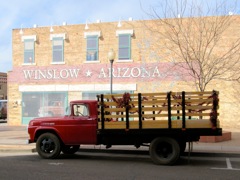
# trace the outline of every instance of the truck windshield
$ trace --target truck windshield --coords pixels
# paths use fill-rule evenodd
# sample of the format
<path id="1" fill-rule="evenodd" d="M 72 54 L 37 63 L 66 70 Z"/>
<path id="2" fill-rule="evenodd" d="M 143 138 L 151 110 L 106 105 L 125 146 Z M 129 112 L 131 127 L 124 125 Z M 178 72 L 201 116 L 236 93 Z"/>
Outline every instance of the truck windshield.
<path id="1" fill-rule="evenodd" d="M 82 104 L 76 104 L 72 106 L 74 107 L 73 108 L 74 116 L 89 116 L 89 114 L 88 107 L 86 105 Z"/>

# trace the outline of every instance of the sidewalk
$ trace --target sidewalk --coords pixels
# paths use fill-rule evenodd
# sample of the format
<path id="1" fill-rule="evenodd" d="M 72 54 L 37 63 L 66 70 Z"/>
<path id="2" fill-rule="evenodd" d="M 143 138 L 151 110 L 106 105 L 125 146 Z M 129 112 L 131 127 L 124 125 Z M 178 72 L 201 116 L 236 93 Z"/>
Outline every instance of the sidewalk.
<path id="1" fill-rule="evenodd" d="M 27 141 L 28 139 L 27 126 L 8 126 L 8 124 L 1 121 L 0 122 L 0 152 L 31 152 L 33 151 L 31 150 L 35 148 L 35 144 L 28 144 Z"/>
<path id="2" fill-rule="evenodd" d="M 0 122 L 0 151 L 1 153 L 6 152 L 34 152 L 35 147 L 35 143 L 33 144 L 27 144 L 28 138 L 27 126 L 10 126 L 6 123 L 4 123 Z M 214 143 L 210 143 L 194 142 L 193 144 L 193 148 L 192 152 L 196 152 L 217 153 L 227 153 L 240 154 L 240 131 L 231 131 L 232 133 L 232 139 L 233 140 Z M 84 145 L 86 146 L 81 146 L 81 148 L 88 149 L 105 149 L 105 146 L 101 145 L 97 146 L 91 145 Z M 137 149 L 133 146 L 114 146 L 110 149 L 118 149 L 135 150 Z M 140 147 L 139 150 L 146 150 L 149 148 L 145 147 Z M 186 151 L 188 151 L 188 145 L 187 143 Z"/>

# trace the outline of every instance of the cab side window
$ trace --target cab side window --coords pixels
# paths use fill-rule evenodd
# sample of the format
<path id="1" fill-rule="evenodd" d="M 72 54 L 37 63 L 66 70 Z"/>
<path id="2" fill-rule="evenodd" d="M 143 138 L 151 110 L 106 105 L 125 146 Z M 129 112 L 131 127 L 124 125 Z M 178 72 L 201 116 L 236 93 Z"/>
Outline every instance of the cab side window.
<path id="1" fill-rule="evenodd" d="M 82 104 L 76 104 L 72 106 L 74 107 L 73 108 L 74 116 L 89 116 L 89 114 L 88 107 L 86 105 Z"/>

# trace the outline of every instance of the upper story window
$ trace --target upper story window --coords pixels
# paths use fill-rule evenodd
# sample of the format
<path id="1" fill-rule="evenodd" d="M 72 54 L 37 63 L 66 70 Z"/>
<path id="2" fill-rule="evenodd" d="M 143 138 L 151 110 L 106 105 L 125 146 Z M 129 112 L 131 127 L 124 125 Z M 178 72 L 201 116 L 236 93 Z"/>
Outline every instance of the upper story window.
<path id="1" fill-rule="evenodd" d="M 96 31 L 92 32 L 84 32 L 84 36 L 86 39 L 86 62 L 99 62 L 99 37 L 101 36 L 101 32 L 99 31 Z"/>
<path id="2" fill-rule="evenodd" d="M 133 34 L 133 30 L 118 30 L 117 33 L 116 33 L 119 39 L 118 40 L 118 60 L 131 60 L 131 37 Z"/>
<path id="3" fill-rule="evenodd" d="M 94 61 L 98 60 L 98 36 L 94 35 L 95 36 L 87 36 L 87 49 L 86 60 L 89 61 Z"/>
<path id="4" fill-rule="evenodd" d="M 28 40 L 24 40 L 24 63 L 33 63 L 35 62 L 34 57 L 34 40 L 26 39 Z"/>
<path id="5" fill-rule="evenodd" d="M 24 56 L 23 63 L 26 64 L 31 64 L 35 63 L 35 47 L 36 35 L 32 35 L 34 36 L 22 36 L 22 41 L 24 44 Z"/>
<path id="6" fill-rule="evenodd" d="M 119 41 L 118 45 L 119 45 L 118 55 L 118 59 L 121 60 L 127 60 L 131 59 L 131 35 L 127 34 L 120 34 L 119 37 Z"/>
<path id="7" fill-rule="evenodd" d="M 57 37 L 59 38 L 53 38 L 52 41 L 52 60 L 53 64 L 55 62 L 63 62 L 64 60 L 63 54 L 63 50 L 64 42 L 62 37 Z"/>
<path id="8" fill-rule="evenodd" d="M 50 40 L 52 40 L 52 63 L 55 64 L 64 63 L 64 41 L 66 37 L 66 35 L 64 34 L 51 34 L 50 36 Z"/>

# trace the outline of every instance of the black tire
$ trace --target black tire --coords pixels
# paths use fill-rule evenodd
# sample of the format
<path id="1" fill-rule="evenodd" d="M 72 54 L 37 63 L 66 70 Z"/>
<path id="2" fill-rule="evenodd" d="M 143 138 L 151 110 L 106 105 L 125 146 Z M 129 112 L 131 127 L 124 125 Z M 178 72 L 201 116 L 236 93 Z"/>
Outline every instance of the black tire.
<path id="1" fill-rule="evenodd" d="M 162 165 L 172 165 L 179 159 L 180 155 L 180 148 L 179 144 L 175 139 L 167 137 L 158 137 L 160 138 L 156 138 L 151 142 L 149 152 L 150 152 L 150 156 L 152 160 L 155 164 Z"/>
<path id="2" fill-rule="evenodd" d="M 79 150 L 80 146 L 81 145 L 64 145 L 62 148 L 62 152 L 65 154 L 73 154 L 77 152 Z"/>
<path id="3" fill-rule="evenodd" d="M 45 133 L 41 135 L 40 136 L 37 141 L 36 145 L 36 149 L 38 153 L 42 158 L 47 159 L 53 159 L 58 157 L 61 151 L 61 144 L 59 138 L 55 135 L 51 133 Z"/>

